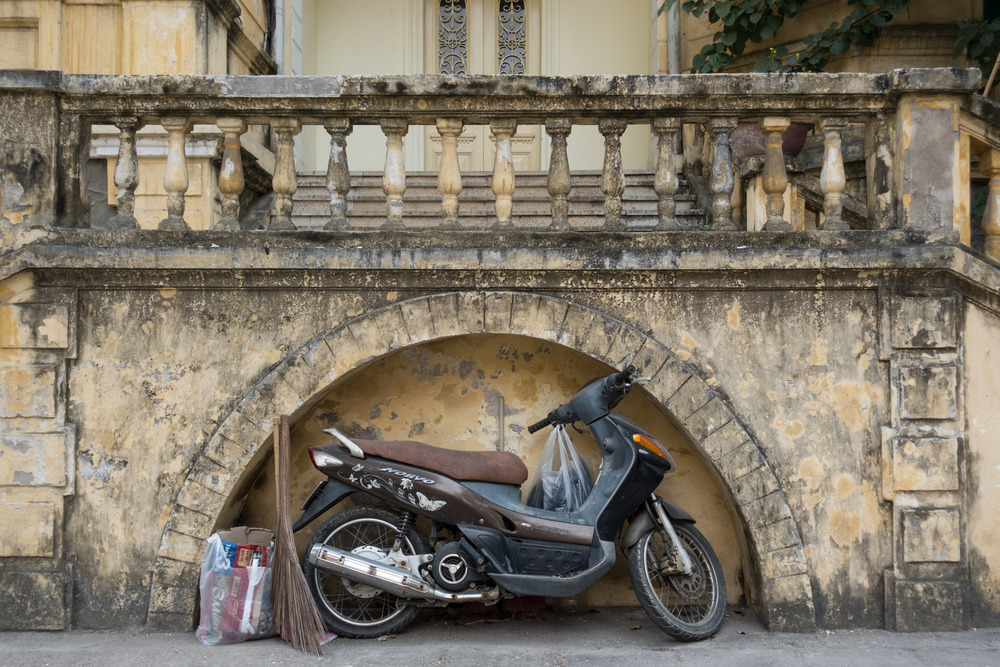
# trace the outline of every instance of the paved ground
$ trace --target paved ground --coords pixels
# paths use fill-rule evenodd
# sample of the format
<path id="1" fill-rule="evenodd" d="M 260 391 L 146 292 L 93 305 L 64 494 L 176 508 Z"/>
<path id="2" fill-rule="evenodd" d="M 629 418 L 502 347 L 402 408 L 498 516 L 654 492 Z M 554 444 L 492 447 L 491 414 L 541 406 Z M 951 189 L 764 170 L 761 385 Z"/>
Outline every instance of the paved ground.
<path id="1" fill-rule="evenodd" d="M 639 609 L 604 609 L 576 615 L 559 614 L 549 610 L 502 619 L 461 617 L 443 612 L 427 612 L 403 634 L 381 640 L 333 640 L 322 659 L 300 653 L 276 638 L 213 648 L 199 644 L 193 634 L 89 633 L 0 633 L 0 665 L 154 665 L 161 667 L 196 665 L 312 665 L 323 663 L 344 666 L 402 667 L 406 665 L 610 665 L 769 665 L 799 667 L 818 665 L 945 665 L 1000 666 L 1000 628 L 956 633 L 901 634 L 870 630 L 794 634 L 768 633 L 752 618 L 730 612 L 717 637 L 693 645 L 676 642 L 660 632 Z"/>

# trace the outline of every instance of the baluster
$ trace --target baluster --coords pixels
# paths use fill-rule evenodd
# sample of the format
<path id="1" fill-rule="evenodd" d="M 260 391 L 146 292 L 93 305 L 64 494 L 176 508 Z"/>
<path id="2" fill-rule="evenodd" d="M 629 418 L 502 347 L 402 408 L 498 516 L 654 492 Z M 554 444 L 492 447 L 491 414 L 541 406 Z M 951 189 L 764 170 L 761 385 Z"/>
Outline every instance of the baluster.
<path id="1" fill-rule="evenodd" d="M 819 229 L 825 230 L 849 230 L 849 225 L 842 219 L 842 195 L 846 186 L 846 179 L 841 144 L 841 133 L 847 126 L 846 119 L 835 119 L 824 119 L 821 124 L 821 129 L 824 134 L 824 157 L 820 180 L 821 189 L 824 195 L 824 220 Z"/>
<path id="2" fill-rule="evenodd" d="M 120 130 L 118 158 L 114 173 L 114 182 L 117 189 L 117 212 L 109 222 L 109 229 L 134 229 L 139 227 L 134 216 L 135 198 L 134 193 L 139 181 L 138 160 L 136 145 L 136 133 L 140 126 L 139 120 L 134 117 L 123 117 L 114 119 L 115 126 Z"/>
<path id="3" fill-rule="evenodd" d="M 441 143 L 442 151 L 438 177 L 438 188 L 442 197 L 443 229 L 456 229 L 460 228 L 458 215 L 459 207 L 458 196 L 462 190 L 462 182 L 458 154 L 458 139 L 463 130 L 463 123 L 461 119 L 437 119 L 436 128 L 442 138 Z"/>
<path id="4" fill-rule="evenodd" d="M 275 194 L 273 212 L 268 229 L 278 231 L 296 230 L 295 226 L 291 219 L 293 204 L 292 198 L 297 188 L 297 183 L 294 160 L 294 137 L 301 129 L 301 121 L 291 118 L 279 118 L 272 121 L 271 128 L 277 135 L 275 154 L 275 168 L 272 180 L 272 188 Z"/>
<path id="5" fill-rule="evenodd" d="M 789 119 L 780 117 L 765 117 L 760 122 L 760 126 L 765 135 L 765 161 L 762 176 L 762 186 L 767 198 L 765 206 L 767 219 L 763 228 L 766 231 L 792 231 L 792 226 L 783 216 L 784 205 L 783 196 L 788 183 L 782 148 L 782 134 L 790 123 Z"/>
<path id="6" fill-rule="evenodd" d="M 351 121 L 345 118 L 331 119 L 325 124 L 325 128 L 331 136 L 327 178 L 327 187 L 330 197 L 330 206 L 331 220 L 325 225 L 325 229 L 339 229 L 347 226 L 347 197 L 351 188 L 351 181 L 346 148 L 346 138 L 352 131 Z"/>
<path id="7" fill-rule="evenodd" d="M 239 217 L 239 197 L 243 190 L 245 183 L 242 162 L 240 137 L 246 130 L 246 123 L 242 119 L 229 117 L 218 119 L 216 124 L 224 134 L 222 160 L 218 181 L 218 185 L 222 198 L 221 208 L 223 215 L 216 226 L 218 230 L 235 231 L 240 230 Z"/>
<path id="8" fill-rule="evenodd" d="M 605 208 L 606 218 L 605 229 L 612 230 L 625 230 L 626 226 L 622 218 L 622 202 L 621 198 L 625 188 L 624 172 L 621 157 L 621 147 L 620 138 L 626 128 L 626 121 L 619 119 L 609 119 L 605 118 L 598 121 L 598 128 L 605 140 L 605 150 L 601 188 L 605 196 Z"/>
<path id="9" fill-rule="evenodd" d="M 655 229 L 660 231 L 671 230 L 677 230 L 681 228 L 676 219 L 676 205 L 675 196 L 679 187 L 679 181 L 676 171 L 676 159 L 675 138 L 679 125 L 679 118 L 655 118 L 652 124 L 652 129 L 657 139 L 657 160 L 653 186 L 658 198 L 658 222 Z"/>
<path id="10" fill-rule="evenodd" d="M 191 229 L 183 218 L 185 204 L 184 195 L 189 185 L 185 151 L 185 135 L 191 129 L 191 124 L 187 118 L 175 117 L 160 118 L 160 123 L 168 133 L 168 150 L 165 168 L 163 185 L 167 195 L 167 217 L 159 223 L 158 230 L 186 230 Z"/>
<path id="11" fill-rule="evenodd" d="M 735 118 L 712 118 L 710 123 L 714 136 L 712 174 L 710 189 L 713 194 L 711 230 L 736 230 L 732 217 L 732 194 L 735 184 L 732 161 L 731 140 L 730 136 L 737 124 Z"/>
<path id="12" fill-rule="evenodd" d="M 984 250 L 987 256 L 995 260 L 1000 260 L 1000 150 L 992 148 L 986 148 L 980 155 L 980 169 L 989 177 L 988 194 L 982 221 L 982 228 L 985 238 Z"/>
<path id="13" fill-rule="evenodd" d="M 496 156 L 492 181 L 492 189 L 496 198 L 495 205 L 497 220 L 494 228 L 501 229 L 513 229 L 512 216 L 512 196 L 515 190 L 515 176 L 512 153 L 511 140 L 517 126 L 517 119 L 499 119 L 490 123 L 490 128 L 496 139 Z"/>
<path id="14" fill-rule="evenodd" d="M 402 217 L 403 213 L 403 202 L 402 198 L 406 188 L 405 183 L 405 170 L 403 158 L 403 139 L 408 129 L 408 122 L 403 119 L 387 119 L 381 123 L 381 128 L 387 139 L 386 161 L 383 177 L 383 190 L 386 196 L 387 219 L 381 228 L 386 229 L 403 229 Z"/>
<path id="15" fill-rule="evenodd" d="M 570 118 L 546 120 L 545 128 L 551 139 L 551 153 L 547 185 L 551 200 L 551 212 L 552 220 L 549 228 L 553 230 L 569 230 L 568 215 L 568 196 L 572 187 L 567 150 L 567 138 L 572 129 L 572 122 Z"/>

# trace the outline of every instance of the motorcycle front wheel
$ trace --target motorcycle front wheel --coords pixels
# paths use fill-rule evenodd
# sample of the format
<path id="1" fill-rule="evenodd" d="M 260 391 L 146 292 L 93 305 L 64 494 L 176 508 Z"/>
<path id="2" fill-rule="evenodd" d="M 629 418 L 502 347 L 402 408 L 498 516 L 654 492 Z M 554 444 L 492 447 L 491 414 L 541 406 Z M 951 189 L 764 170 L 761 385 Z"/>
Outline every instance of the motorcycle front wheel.
<path id="1" fill-rule="evenodd" d="M 303 565 L 305 577 L 322 617 L 330 629 L 340 635 L 353 638 L 374 638 L 399 632 L 415 618 L 419 609 L 393 595 L 370 586 L 356 583 L 335 574 L 313 566 L 306 561 Z M 338 513 L 325 522 L 314 534 L 306 550 L 306 555 L 316 543 L 334 547 L 377 562 L 386 558 L 390 552 L 402 522 L 400 515 L 386 508 L 367 506 L 356 506 Z M 402 550 L 405 555 L 425 554 L 430 552 L 430 547 L 422 535 L 412 525 L 403 536 Z"/>
<path id="2" fill-rule="evenodd" d="M 664 632 L 681 641 L 698 641 L 709 637 L 717 631 L 722 622 L 725 610 L 726 596 L 725 580 L 718 560 L 704 536 L 690 523 L 677 522 L 674 527 L 681 543 L 688 552 L 693 568 L 691 575 L 668 575 L 661 571 L 667 552 L 668 537 L 662 530 L 653 530 L 643 535 L 629 553 L 629 570 L 637 598 L 651 620 Z"/>

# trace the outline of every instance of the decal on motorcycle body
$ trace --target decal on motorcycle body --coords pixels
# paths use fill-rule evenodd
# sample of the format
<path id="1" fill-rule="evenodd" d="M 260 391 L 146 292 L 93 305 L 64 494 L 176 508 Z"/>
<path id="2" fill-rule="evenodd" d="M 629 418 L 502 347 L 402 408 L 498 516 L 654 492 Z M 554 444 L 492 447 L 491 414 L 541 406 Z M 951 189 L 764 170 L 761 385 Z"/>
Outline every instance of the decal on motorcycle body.
<path id="1" fill-rule="evenodd" d="M 401 501 L 422 509 L 432 512 L 439 510 L 448 503 L 443 500 L 429 497 L 423 492 L 414 488 L 414 481 L 429 485 L 433 485 L 436 481 L 422 476 L 402 471 L 389 467 L 381 467 L 376 470 L 370 469 L 359 463 L 354 466 L 350 472 L 338 472 L 338 477 L 345 482 L 369 490 L 384 489 L 390 492 Z"/>
<path id="2" fill-rule="evenodd" d="M 390 467 L 383 467 L 378 469 L 381 472 L 386 472 L 399 477 L 420 482 L 431 485 L 435 484 L 435 481 L 431 479 L 417 475 L 400 471 Z"/>

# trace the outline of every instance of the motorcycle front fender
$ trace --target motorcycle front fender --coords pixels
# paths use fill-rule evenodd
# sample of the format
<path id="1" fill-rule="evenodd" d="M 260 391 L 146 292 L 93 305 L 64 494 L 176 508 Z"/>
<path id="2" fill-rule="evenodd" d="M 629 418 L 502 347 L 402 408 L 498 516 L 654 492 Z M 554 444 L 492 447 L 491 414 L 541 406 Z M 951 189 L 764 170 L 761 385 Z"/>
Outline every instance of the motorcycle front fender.
<path id="1" fill-rule="evenodd" d="M 320 483 L 302 507 L 303 513 L 292 527 L 292 532 L 297 532 L 339 502 L 348 495 L 358 490 L 338 480 L 328 479 Z"/>
<path id="2" fill-rule="evenodd" d="M 638 508 L 629 521 L 628 527 L 621 540 L 621 548 L 626 552 L 632 548 L 644 534 L 656 527 L 648 502 Z M 669 518 L 673 521 L 681 521 L 695 523 L 695 519 L 683 509 L 676 505 L 657 497 L 658 501 L 662 504 Z"/>

